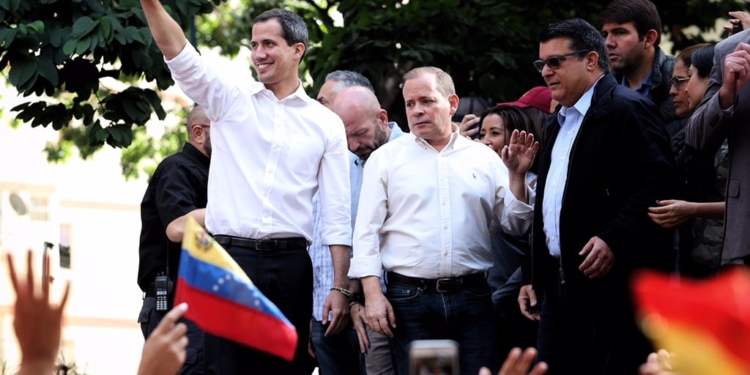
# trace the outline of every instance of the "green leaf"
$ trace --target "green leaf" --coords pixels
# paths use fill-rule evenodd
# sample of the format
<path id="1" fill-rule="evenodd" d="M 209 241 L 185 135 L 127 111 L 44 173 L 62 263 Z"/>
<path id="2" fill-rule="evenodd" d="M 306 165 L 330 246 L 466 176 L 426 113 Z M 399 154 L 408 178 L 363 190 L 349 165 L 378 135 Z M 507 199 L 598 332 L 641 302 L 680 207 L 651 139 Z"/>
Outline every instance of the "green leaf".
<path id="1" fill-rule="evenodd" d="M 16 29 L 8 28 L 2 28 L 4 29 L 0 29 L 0 43 L 7 49 L 11 44 L 15 38 L 17 34 L 17 30 Z"/>
<path id="2" fill-rule="evenodd" d="M 91 40 L 89 49 L 93 51 L 95 49 L 98 47 L 100 39 L 100 31 L 97 30 L 97 32 L 94 32 L 89 35 L 89 37 Z"/>
<path id="3" fill-rule="evenodd" d="M 18 10 L 21 0 L 10 0 L 10 11 L 14 12 Z"/>
<path id="4" fill-rule="evenodd" d="M 161 103 L 161 99 L 155 91 L 150 89 L 143 89 L 143 97 L 148 101 L 160 120 L 164 120 L 166 117 L 166 113 L 163 108 Z"/>
<path id="5" fill-rule="evenodd" d="M 44 24 L 41 20 L 37 20 L 26 25 L 28 29 L 31 32 L 28 34 L 36 34 L 40 33 L 44 31 Z"/>
<path id="6" fill-rule="evenodd" d="M 50 34 L 50 44 L 54 47 L 59 47 L 64 43 L 62 42 L 68 38 L 70 32 L 70 28 L 55 28 Z"/>
<path id="7" fill-rule="evenodd" d="M 0 8 L 1 6 L 4 10 L 11 11 L 11 7 L 10 2 L 9 0 L 0 0 Z"/>
<path id="8" fill-rule="evenodd" d="M 57 86 L 59 83 L 59 76 L 58 71 L 56 67 L 50 59 L 41 58 L 37 60 L 38 66 L 39 75 L 48 80 L 53 86 Z"/>
<path id="9" fill-rule="evenodd" d="M 111 36 L 113 30 L 112 29 L 112 25 L 111 21 L 107 18 L 103 18 L 101 19 L 100 20 L 100 26 L 99 28 L 103 37 L 104 41 L 108 40 Z"/>
<path id="10" fill-rule="evenodd" d="M 91 38 L 87 37 L 86 38 L 79 40 L 76 46 L 76 50 L 75 53 L 79 55 L 83 55 L 88 51 L 91 46 Z"/>
<path id="11" fill-rule="evenodd" d="M 88 16 L 84 16 L 76 20 L 73 26 L 70 38 L 80 38 L 84 36 L 93 30 L 97 26 L 98 22 L 93 20 Z"/>
<path id="12" fill-rule="evenodd" d="M 99 129 L 95 132 L 95 136 L 96 140 L 101 141 L 105 141 L 109 136 L 109 132 L 107 129 L 101 128 L 103 129 Z"/>
<path id="13" fill-rule="evenodd" d="M 37 71 L 38 68 L 36 60 L 19 60 L 14 62 L 11 68 L 9 75 L 9 79 L 12 84 L 17 87 L 24 85 Z"/>
<path id="14" fill-rule="evenodd" d="M 146 44 L 143 38 L 137 28 L 133 26 L 128 26 L 125 30 L 130 40 L 138 42 L 142 44 Z"/>
<path id="15" fill-rule="evenodd" d="M 63 47 L 63 53 L 66 55 L 72 55 L 75 51 L 78 43 L 78 39 L 71 39 L 67 41 Z"/>

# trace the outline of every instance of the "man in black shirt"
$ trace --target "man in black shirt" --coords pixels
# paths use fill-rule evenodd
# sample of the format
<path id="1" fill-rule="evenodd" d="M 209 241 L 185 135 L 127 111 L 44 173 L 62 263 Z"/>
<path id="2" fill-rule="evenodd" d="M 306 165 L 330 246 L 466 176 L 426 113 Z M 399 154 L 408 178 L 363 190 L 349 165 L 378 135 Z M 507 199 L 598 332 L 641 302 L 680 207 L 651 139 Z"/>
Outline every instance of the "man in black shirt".
<path id="1" fill-rule="evenodd" d="M 191 112 L 188 119 L 189 139 L 181 152 L 165 158 L 157 168 L 148 186 L 141 205 L 142 228 L 140 237 L 138 283 L 144 294 L 144 303 L 138 319 L 145 338 L 153 331 L 171 306 L 174 296 L 184 224 L 187 217 L 192 216 L 203 226 L 207 196 L 207 184 L 211 151 L 210 132 L 210 121 L 202 107 L 195 107 Z M 193 322 L 182 320 L 188 327 L 188 344 L 185 363 L 178 374 L 203 374 L 203 333 Z M 157 309 L 156 303 L 155 278 L 162 275 L 168 276 L 169 282 L 168 306 L 163 309 Z"/>

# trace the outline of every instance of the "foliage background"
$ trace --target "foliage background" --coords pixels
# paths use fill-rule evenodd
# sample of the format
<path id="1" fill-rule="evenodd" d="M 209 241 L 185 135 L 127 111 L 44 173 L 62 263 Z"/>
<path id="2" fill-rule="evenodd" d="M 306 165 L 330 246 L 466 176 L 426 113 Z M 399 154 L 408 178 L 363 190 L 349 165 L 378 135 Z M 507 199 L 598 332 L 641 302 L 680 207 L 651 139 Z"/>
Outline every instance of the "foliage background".
<path id="1" fill-rule="evenodd" d="M 400 77 L 411 68 L 423 65 L 439 66 L 453 76 L 459 96 L 481 96 L 493 102 L 514 100 L 530 88 L 544 83 L 531 64 L 537 57 L 536 35 L 546 24 L 578 16 L 599 27 L 598 16 L 606 3 L 598 1 L 518 0 L 161 0 L 188 33 L 194 19 L 198 45 L 218 48 L 226 56 L 235 56 L 249 45 L 253 18 L 265 10 L 276 7 L 287 8 L 301 15 L 309 25 L 311 45 L 300 69 L 307 92 L 314 97 L 328 72 L 339 69 L 360 71 L 372 81 L 382 105 L 402 127 L 406 127 L 400 90 Z M 160 53 L 151 39 L 139 2 L 134 0 L 0 0 L 0 66 L 9 82 L 30 102 L 12 109 L 25 125 L 50 127 L 60 133 L 60 142 L 48 145 L 46 150 L 49 161 L 60 162 L 75 153 L 86 159 L 103 146 L 127 147 L 122 163 L 123 174 L 128 178 L 151 173 L 156 162 L 176 151 L 185 135 L 184 130 L 172 129 L 161 139 L 150 138 L 142 127 L 155 115 L 159 120 L 166 117 L 158 92 L 173 84 Z M 664 32 L 674 41 L 675 51 L 702 40 L 700 34 L 688 35 L 682 31 L 691 24 L 703 32 L 712 29 L 717 18 L 726 17 L 728 10 L 746 10 L 746 1 L 724 0 L 654 0 L 661 14 Z M 107 77 L 124 82 L 128 88 L 116 91 L 105 84 Z"/>

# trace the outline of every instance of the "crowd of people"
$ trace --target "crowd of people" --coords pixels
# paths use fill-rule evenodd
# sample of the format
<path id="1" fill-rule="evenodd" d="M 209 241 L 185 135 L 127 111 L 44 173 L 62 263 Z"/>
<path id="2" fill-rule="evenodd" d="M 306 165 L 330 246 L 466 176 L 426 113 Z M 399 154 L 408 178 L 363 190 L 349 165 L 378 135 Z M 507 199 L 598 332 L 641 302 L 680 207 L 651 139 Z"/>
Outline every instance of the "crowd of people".
<path id="1" fill-rule="evenodd" d="M 316 365 L 321 374 L 409 374 L 409 346 L 413 340 L 446 339 L 459 343 L 461 374 L 658 374 L 670 370 L 669 353 L 657 351 L 639 328 L 629 288 L 630 275 L 644 267 L 691 277 L 707 277 L 728 266 L 750 262 L 750 212 L 747 195 L 750 174 L 743 167 L 750 154 L 744 123 L 749 120 L 750 32 L 728 27 L 731 36 L 720 43 L 693 45 L 671 58 L 660 47 L 662 27 L 656 6 L 648 0 L 613 0 L 602 12 L 598 29 L 582 18 L 550 24 L 538 33 L 539 59 L 532 62 L 547 85 L 533 88 L 516 101 L 493 104 L 482 98 L 459 98 L 450 74 L 434 66 L 417 67 L 404 74 L 402 87 L 409 132 L 389 119 L 368 79 L 355 71 L 331 71 L 314 100 L 305 93 L 297 72 L 309 42 L 304 20 L 287 10 L 273 9 L 256 17 L 252 31 L 252 61 L 259 81 L 243 88 L 204 61 L 158 0 L 140 0 L 151 32 L 176 82 L 197 105 L 188 119 L 189 139 L 181 152 L 161 162 L 142 201 L 142 228 L 138 282 L 145 296 L 139 319 L 146 340 L 140 374 L 309 374 Z M 293 361 L 287 361 L 208 333 L 181 317 L 187 307 L 158 304 L 156 297 L 162 293 L 173 296 L 184 221 L 194 217 L 231 255 L 259 288 L 295 326 L 299 341 Z M 11 273 L 18 296 L 17 309 L 34 309 L 58 329 L 67 294 L 58 307 L 33 297 L 32 275 L 25 284 L 17 280 L 11 262 Z M 50 370 L 28 362 L 25 355 L 39 350 L 21 341 L 27 375 Z M 16 330 L 21 340 L 31 323 L 16 312 Z M 732 12 L 733 22 L 750 28 L 750 13 Z M 47 367 L 56 346 L 42 347 Z"/>

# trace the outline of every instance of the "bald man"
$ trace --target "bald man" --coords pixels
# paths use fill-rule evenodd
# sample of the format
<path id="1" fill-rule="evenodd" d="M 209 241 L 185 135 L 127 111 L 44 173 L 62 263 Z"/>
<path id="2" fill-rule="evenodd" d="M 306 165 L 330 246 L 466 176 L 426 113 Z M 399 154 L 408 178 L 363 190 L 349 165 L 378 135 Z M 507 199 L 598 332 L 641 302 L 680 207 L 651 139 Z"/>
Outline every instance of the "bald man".
<path id="1" fill-rule="evenodd" d="M 168 291 L 168 305 L 161 307 L 157 306 L 155 282 L 158 277 L 167 276 L 170 285 L 175 285 L 179 263 L 184 224 L 187 216 L 192 216 L 202 225 L 204 225 L 209 165 L 211 153 L 210 122 L 203 107 L 195 107 L 191 112 L 188 119 L 188 141 L 183 147 L 182 151 L 166 158 L 160 163 L 150 181 L 141 204 L 142 231 L 140 237 L 138 283 L 144 295 L 143 304 L 138 320 L 146 340 L 170 308 L 174 297 L 174 289 L 170 287 Z M 185 362 L 179 374 L 203 374 L 203 332 L 192 322 L 184 321 L 188 328 L 187 336 L 189 340 Z"/>
<path id="2" fill-rule="evenodd" d="M 349 150 L 364 162 L 373 151 L 388 142 L 391 131 L 386 110 L 380 108 L 380 104 L 374 94 L 366 88 L 355 86 L 346 89 L 339 94 L 331 109 L 340 116 L 345 126 Z"/>
<path id="3" fill-rule="evenodd" d="M 368 330 L 364 321 L 364 308 L 358 283 L 351 283 L 350 287 L 355 295 L 349 308 L 353 325 L 345 312 L 332 311 L 323 301 L 331 288 L 333 279 L 333 265 L 327 246 L 321 246 L 319 235 L 319 213 L 315 204 L 315 219 L 314 238 L 309 250 L 314 266 L 314 306 L 311 333 L 310 352 L 316 356 L 322 374 L 352 374 L 389 375 L 393 373 L 387 336 Z M 318 96 L 319 101 L 334 111 L 344 122 L 350 154 L 350 179 L 352 194 L 352 227 L 355 221 L 365 161 L 374 150 L 403 133 L 396 123 L 388 121 L 388 113 L 382 109 L 368 81 L 358 73 L 349 71 L 338 71 L 328 75 L 327 79 Z M 359 353 L 365 353 L 363 359 Z"/>

